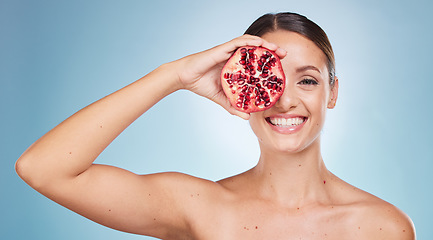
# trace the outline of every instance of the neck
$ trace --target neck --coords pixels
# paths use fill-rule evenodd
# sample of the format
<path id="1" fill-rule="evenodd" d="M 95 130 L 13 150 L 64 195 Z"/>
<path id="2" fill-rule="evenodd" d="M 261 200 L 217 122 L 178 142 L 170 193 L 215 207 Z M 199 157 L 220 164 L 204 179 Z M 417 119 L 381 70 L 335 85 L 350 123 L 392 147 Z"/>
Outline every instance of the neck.
<path id="1" fill-rule="evenodd" d="M 259 162 L 250 172 L 253 182 L 254 180 L 259 194 L 265 198 L 273 199 L 290 207 L 298 207 L 314 203 L 324 203 L 329 202 L 329 197 L 327 193 L 326 186 L 327 179 L 331 179 L 331 173 L 326 169 L 320 151 L 320 143 L 318 140 L 303 151 L 296 153 L 276 153 L 262 150 Z"/>

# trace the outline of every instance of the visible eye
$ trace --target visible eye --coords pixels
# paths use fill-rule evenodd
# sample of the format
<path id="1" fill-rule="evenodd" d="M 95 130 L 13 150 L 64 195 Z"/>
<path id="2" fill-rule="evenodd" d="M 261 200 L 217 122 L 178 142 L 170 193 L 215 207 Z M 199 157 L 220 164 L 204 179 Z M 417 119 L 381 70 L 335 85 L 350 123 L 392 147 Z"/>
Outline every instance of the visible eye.
<path id="1" fill-rule="evenodd" d="M 318 82 L 316 80 L 307 78 L 302 80 L 297 84 L 306 85 L 318 85 Z"/>

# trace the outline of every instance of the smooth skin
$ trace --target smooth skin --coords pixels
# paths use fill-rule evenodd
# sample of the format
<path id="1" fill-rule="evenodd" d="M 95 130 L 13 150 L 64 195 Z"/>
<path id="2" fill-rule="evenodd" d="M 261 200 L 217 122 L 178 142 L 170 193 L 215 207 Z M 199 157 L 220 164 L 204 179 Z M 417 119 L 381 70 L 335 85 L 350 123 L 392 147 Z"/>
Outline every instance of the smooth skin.
<path id="1" fill-rule="evenodd" d="M 325 56 L 313 42 L 296 33 L 279 30 L 260 37 L 245 35 L 213 48 L 163 65 L 131 84 L 79 111 L 47 133 L 26 150 L 16 163 L 16 171 L 22 179 L 39 192 L 56 202 L 96 222 L 118 230 L 165 239 L 203 239 L 207 240 L 270 239 L 332 239 L 369 240 L 373 239 L 406 240 L 415 240 L 415 232 L 411 220 L 394 206 L 342 181 L 326 169 L 320 153 L 320 135 L 327 109 L 334 108 L 338 95 L 338 79 L 334 86 L 330 86 Z M 220 105 L 232 114 L 248 120 L 259 141 L 261 153 L 257 166 L 241 174 L 215 182 L 175 172 L 144 175 L 138 175 L 120 168 L 93 163 L 99 154 L 128 126 L 161 99 L 180 89 L 186 89 L 211 100 Z M 223 65 L 237 48 L 244 45 L 263 46 L 275 51 L 281 57 L 286 79 L 286 90 L 276 105 L 266 111 L 249 114 L 240 112 L 231 107 L 221 88 L 219 76 Z M 270 118 L 289 118 L 300 117 L 306 121 L 295 129 L 288 129 L 271 123 Z M 157 159 L 144 159 L 151 162 Z"/>

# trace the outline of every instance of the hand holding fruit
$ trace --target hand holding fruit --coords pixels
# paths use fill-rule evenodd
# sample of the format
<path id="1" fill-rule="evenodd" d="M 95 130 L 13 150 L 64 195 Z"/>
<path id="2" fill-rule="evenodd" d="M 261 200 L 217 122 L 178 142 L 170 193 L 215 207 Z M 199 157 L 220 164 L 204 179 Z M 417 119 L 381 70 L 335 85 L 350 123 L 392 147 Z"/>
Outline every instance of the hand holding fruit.
<path id="1" fill-rule="evenodd" d="M 202 52 L 185 57 L 175 62 L 181 88 L 189 90 L 199 95 L 206 97 L 220 105 L 232 114 L 236 115 L 245 119 L 249 119 L 249 114 L 238 110 L 230 104 L 230 102 L 222 90 L 221 81 L 221 72 L 224 65 L 227 61 L 239 47 L 246 46 L 261 46 L 268 49 L 280 58 L 285 57 L 286 53 L 283 49 L 278 48 L 275 44 L 266 41 L 259 37 L 248 35 L 244 35 L 228 42 Z"/>

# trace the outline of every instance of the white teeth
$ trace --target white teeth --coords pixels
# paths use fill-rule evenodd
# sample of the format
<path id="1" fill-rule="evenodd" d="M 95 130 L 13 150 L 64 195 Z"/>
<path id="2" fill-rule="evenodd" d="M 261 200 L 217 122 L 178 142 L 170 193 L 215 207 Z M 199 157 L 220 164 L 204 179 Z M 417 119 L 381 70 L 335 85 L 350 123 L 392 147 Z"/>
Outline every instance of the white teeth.
<path id="1" fill-rule="evenodd" d="M 281 127 L 285 127 L 296 126 L 301 124 L 304 122 L 304 118 L 300 117 L 295 117 L 297 118 L 270 118 L 270 122 L 274 125 Z"/>

